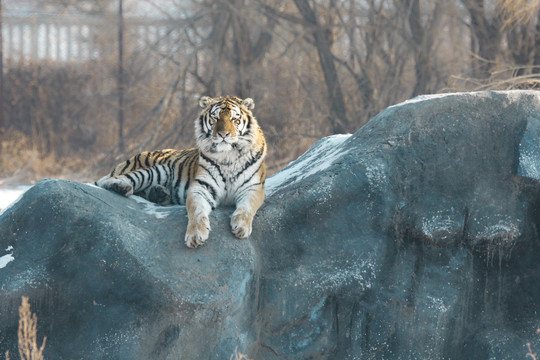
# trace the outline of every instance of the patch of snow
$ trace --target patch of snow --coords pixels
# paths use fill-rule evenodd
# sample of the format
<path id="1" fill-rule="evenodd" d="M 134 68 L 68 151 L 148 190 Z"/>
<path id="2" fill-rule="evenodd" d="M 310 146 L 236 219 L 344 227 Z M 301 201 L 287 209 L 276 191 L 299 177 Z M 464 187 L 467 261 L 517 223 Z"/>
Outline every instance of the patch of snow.
<path id="1" fill-rule="evenodd" d="M 400 106 L 417 103 L 429 100 L 447 97 L 450 96 L 463 95 L 481 97 L 487 97 L 492 96 L 489 94 L 496 93 L 503 94 L 509 99 L 513 101 L 519 100 L 524 93 L 533 94 L 538 97 L 538 93 L 534 91 L 514 90 L 508 91 L 486 91 L 468 92 L 466 93 L 460 92 L 434 94 L 420 95 L 397 104 L 389 106 L 388 108 L 400 107 Z"/>
<path id="2" fill-rule="evenodd" d="M 266 194 L 270 195 L 284 185 L 289 185 L 297 182 L 327 168 L 338 159 L 347 153 L 339 146 L 352 135 L 349 134 L 343 134 L 326 137 L 317 142 L 314 146 L 296 160 L 292 161 L 289 165 L 279 172 L 266 180 L 265 188 Z"/>
<path id="3" fill-rule="evenodd" d="M 1 269 L 7 266 L 7 264 L 14 260 L 13 253 L 13 252 L 10 254 L 5 255 L 1 257 L 0 258 L 0 269 Z M 8 246 L 5 251 L 13 251 L 13 247 L 12 246 Z"/>
<path id="4" fill-rule="evenodd" d="M 518 171 L 518 175 L 532 178 L 540 180 L 540 163 L 536 160 L 539 159 L 528 152 L 524 151 L 520 151 Z M 520 146 L 521 148 L 521 143 Z"/>
<path id="5" fill-rule="evenodd" d="M 452 96 L 459 95 L 459 93 L 442 93 L 440 94 L 419 95 L 411 99 L 409 99 L 397 104 L 389 106 L 388 109 L 402 106 L 421 102 L 434 99 L 447 97 L 448 96 Z M 480 94 L 482 93 L 478 93 L 476 94 Z"/>
<path id="6" fill-rule="evenodd" d="M 24 186 L 20 186 L 12 187 L 0 187 L 0 216 L 8 209 L 12 206 L 19 201 L 22 196 L 31 186 Z"/>
<path id="7" fill-rule="evenodd" d="M 526 129 L 522 136 L 519 146 L 519 154 L 518 175 L 532 178 L 540 180 L 540 144 L 537 142 L 540 135 L 540 123 L 539 119 L 531 118 L 528 120 Z"/>
<path id="8" fill-rule="evenodd" d="M 88 183 L 84 183 L 84 184 L 94 188 L 105 190 L 106 189 L 102 189 L 104 188 L 98 186 L 93 182 L 86 182 Z"/>
<path id="9" fill-rule="evenodd" d="M 171 207 L 169 206 L 167 207 L 153 203 L 139 196 L 133 195 L 130 198 L 136 201 L 137 203 L 144 204 L 143 211 L 147 214 L 155 217 L 158 219 L 162 219 L 168 217 L 171 213 Z"/>
<path id="10" fill-rule="evenodd" d="M 153 216 L 158 219 L 162 219 L 167 217 L 171 214 L 171 210 L 174 206 L 164 206 L 151 202 L 147 200 L 142 197 L 135 195 L 131 195 L 129 198 L 140 204 L 144 205 L 143 211 L 147 214 Z M 98 186 L 93 183 L 86 183 L 86 185 L 105 191 L 109 191 Z"/>

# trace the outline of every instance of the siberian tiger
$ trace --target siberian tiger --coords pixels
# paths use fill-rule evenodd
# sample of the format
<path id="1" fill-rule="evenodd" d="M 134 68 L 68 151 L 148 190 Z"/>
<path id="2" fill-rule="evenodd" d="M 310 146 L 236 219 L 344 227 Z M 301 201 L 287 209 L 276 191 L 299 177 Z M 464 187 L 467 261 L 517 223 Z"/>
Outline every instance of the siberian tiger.
<path id="1" fill-rule="evenodd" d="M 210 232 L 209 214 L 220 204 L 235 204 L 236 208 L 231 217 L 231 226 L 233 234 L 239 238 L 246 238 L 252 233 L 252 222 L 254 215 L 265 199 L 264 186 L 266 174 L 264 160 L 266 153 L 266 143 L 263 133 L 251 111 L 255 107 L 252 98 L 242 99 L 230 96 L 214 98 L 204 96 L 200 99 L 199 104 L 203 109 L 200 115 L 195 121 L 196 148 L 185 150 L 166 150 L 141 153 L 120 164 L 108 175 L 95 182 L 97 185 L 125 196 L 135 194 L 161 204 L 185 204 L 187 209 L 188 223 L 184 241 L 188 247 L 194 248 L 205 243 Z"/>

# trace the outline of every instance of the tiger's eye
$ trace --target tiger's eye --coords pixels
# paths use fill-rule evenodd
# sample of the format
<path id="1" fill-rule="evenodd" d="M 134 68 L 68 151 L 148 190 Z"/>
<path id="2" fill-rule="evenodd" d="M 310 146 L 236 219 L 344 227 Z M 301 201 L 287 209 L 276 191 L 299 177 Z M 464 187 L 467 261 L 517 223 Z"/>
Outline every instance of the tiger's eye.
<path id="1" fill-rule="evenodd" d="M 233 122 L 237 125 L 240 125 L 241 122 L 240 119 L 237 119 Z"/>

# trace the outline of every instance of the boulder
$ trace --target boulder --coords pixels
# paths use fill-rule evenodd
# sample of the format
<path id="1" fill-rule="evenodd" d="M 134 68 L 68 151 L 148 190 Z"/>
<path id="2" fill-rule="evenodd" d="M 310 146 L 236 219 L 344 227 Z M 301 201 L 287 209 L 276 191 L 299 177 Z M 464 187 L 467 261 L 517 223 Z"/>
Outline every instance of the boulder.
<path id="1" fill-rule="evenodd" d="M 252 359 L 524 359 L 529 341 L 532 349 L 540 351 L 540 339 L 536 331 L 540 323 L 540 239 L 540 94 L 532 91 L 447 94 L 419 97 L 386 109 L 353 135 L 339 135 L 321 139 L 309 151 L 267 181 L 267 199 L 255 218 L 251 239 L 238 241 L 230 232 L 229 221 L 233 208 L 218 208 L 211 216 L 212 232 L 206 245 L 193 251 L 182 244 L 187 222 L 185 206 L 160 207 L 133 196 L 128 199 L 84 183 L 43 179 L 0 216 L 0 351 L 16 354 L 18 313 L 21 296 L 28 296 L 38 319 L 38 339 L 46 335 L 45 359 L 229 359 L 236 349 Z"/>

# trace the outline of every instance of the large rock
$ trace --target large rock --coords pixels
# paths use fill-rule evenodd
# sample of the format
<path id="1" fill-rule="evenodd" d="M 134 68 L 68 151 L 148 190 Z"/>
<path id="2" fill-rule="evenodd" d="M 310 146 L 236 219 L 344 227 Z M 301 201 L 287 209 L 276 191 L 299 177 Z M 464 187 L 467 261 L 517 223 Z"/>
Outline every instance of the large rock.
<path id="1" fill-rule="evenodd" d="M 217 209 L 211 217 L 212 231 L 208 244 L 196 250 L 185 249 L 182 241 L 187 221 L 184 206 L 160 207 L 135 198 L 126 199 L 93 186 L 67 181 L 43 180 L 0 217 L 0 351 L 16 352 L 17 309 L 22 295 L 29 296 L 33 311 L 38 315 L 38 336 L 47 335 L 46 359 L 229 359 L 235 348 L 255 359 L 525 359 L 527 341 L 540 351 L 536 329 L 540 323 L 540 241 L 540 94 L 523 91 L 455 94 L 418 98 L 386 109 L 353 135 L 324 138 L 303 156 L 267 181 L 267 199 L 254 221 L 254 230 L 249 241 L 235 240 L 228 226 L 231 209 Z"/>

